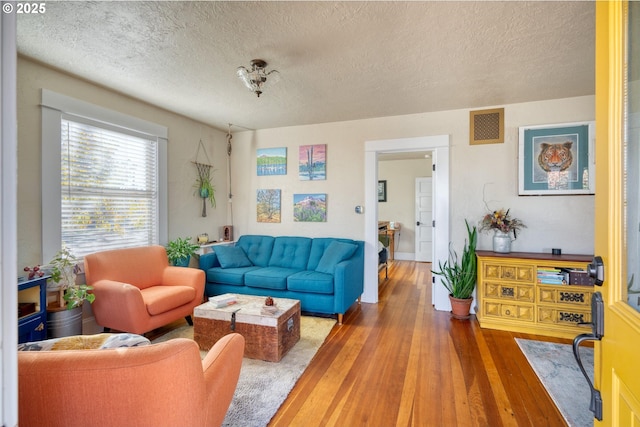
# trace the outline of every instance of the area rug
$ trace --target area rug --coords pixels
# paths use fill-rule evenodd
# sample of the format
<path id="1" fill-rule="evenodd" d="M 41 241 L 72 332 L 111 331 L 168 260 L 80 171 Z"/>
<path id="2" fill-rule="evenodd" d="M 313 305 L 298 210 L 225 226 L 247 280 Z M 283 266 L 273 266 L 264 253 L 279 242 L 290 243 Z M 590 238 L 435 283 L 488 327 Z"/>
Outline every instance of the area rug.
<path id="1" fill-rule="evenodd" d="M 332 329 L 336 321 L 331 319 L 307 316 L 301 316 L 301 337 L 299 342 L 277 363 L 263 361 L 244 358 L 237 388 L 223 424 L 229 427 L 261 427 L 266 426 L 282 404 Z M 168 333 L 152 342 L 156 343 L 179 337 L 193 339 L 193 327 L 185 325 Z M 200 352 L 203 356 L 207 352 Z"/>
<path id="2" fill-rule="evenodd" d="M 535 372 L 570 427 L 593 427 L 593 413 L 589 410 L 590 400 L 590 392 L 587 382 L 579 368 L 572 351 L 572 346 L 567 344 L 561 344 L 516 338 L 517 343 Z M 593 382 L 593 348 L 581 346 L 580 353 L 585 369 Z"/>

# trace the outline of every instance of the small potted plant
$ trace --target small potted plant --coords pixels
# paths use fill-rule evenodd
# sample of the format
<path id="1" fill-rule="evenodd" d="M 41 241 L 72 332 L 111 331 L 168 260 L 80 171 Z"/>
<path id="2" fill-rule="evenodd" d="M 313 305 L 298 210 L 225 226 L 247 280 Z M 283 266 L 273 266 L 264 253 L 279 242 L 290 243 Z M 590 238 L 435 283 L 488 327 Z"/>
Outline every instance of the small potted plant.
<path id="1" fill-rule="evenodd" d="M 89 292 L 93 288 L 84 284 L 76 284 L 76 278 L 79 271 L 78 260 L 68 248 L 62 248 L 49 263 L 51 277 L 49 279 L 49 288 L 52 290 L 58 290 L 61 296 L 60 301 L 60 307 L 65 307 L 69 310 L 73 309 L 82 305 L 85 300 L 91 303 L 95 300 L 95 296 Z"/>
<path id="2" fill-rule="evenodd" d="M 85 284 L 76 283 L 77 275 L 79 271 L 78 260 L 68 248 L 62 248 L 54 257 L 46 267 L 51 271 L 47 286 L 49 291 L 59 291 L 58 305 L 47 305 L 47 316 L 48 338 L 55 338 L 82 334 L 82 306 L 85 300 L 92 304 L 96 297 L 90 292 L 93 288 Z"/>
<path id="3" fill-rule="evenodd" d="M 477 230 L 475 226 L 470 227 L 468 222 L 465 220 L 468 236 L 466 240 L 460 260 L 458 259 L 458 255 L 455 251 L 450 249 L 450 255 L 449 259 L 443 263 L 439 261 L 439 271 L 433 270 L 432 273 L 436 275 L 442 276 L 441 282 L 449 292 L 452 309 L 452 316 L 459 319 L 468 319 L 470 316 L 470 307 L 473 299 L 472 295 L 475 288 L 477 275 L 477 261 L 476 256 Z"/>
<path id="4" fill-rule="evenodd" d="M 175 266 L 187 267 L 190 261 L 190 257 L 195 254 L 199 247 L 197 244 L 192 243 L 190 238 L 187 237 L 183 238 L 180 237 L 169 242 L 166 246 L 167 257 L 170 263 Z"/>

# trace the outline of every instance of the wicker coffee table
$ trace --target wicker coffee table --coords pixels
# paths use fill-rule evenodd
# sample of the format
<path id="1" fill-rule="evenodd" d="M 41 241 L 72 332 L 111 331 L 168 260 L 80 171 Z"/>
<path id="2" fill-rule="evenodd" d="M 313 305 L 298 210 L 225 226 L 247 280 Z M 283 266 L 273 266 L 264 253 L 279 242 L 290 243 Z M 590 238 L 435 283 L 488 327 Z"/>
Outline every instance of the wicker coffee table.
<path id="1" fill-rule="evenodd" d="M 218 308 L 208 302 L 194 308 L 194 339 L 202 350 L 209 350 L 220 338 L 232 332 L 240 333 L 245 339 L 245 357 L 274 362 L 278 362 L 300 340 L 300 301 L 291 299 L 273 298 L 277 308 L 274 314 L 263 313 L 265 297 L 242 295 L 237 295 L 237 303 L 229 306 Z"/>

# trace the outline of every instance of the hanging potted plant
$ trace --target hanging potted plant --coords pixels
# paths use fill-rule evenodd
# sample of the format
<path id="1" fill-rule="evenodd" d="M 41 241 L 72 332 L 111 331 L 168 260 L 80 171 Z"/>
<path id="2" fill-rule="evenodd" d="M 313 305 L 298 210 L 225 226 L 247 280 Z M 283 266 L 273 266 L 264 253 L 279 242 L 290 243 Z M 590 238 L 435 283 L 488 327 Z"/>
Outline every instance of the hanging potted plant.
<path id="1" fill-rule="evenodd" d="M 455 251 L 450 249 L 450 256 L 448 260 L 443 263 L 439 261 L 439 271 L 433 270 L 433 274 L 442 276 L 441 282 L 449 292 L 449 296 L 452 308 L 452 317 L 460 319 L 468 319 L 470 316 L 470 307 L 473 300 L 472 294 L 475 288 L 477 276 L 477 261 L 476 256 L 477 230 L 475 226 L 470 227 L 468 222 L 465 220 L 468 236 L 460 259 Z"/>
<path id="2" fill-rule="evenodd" d="M 175 266 L 189 267 L 190 257 L 195 254 L 199 246 L 191 242 L 190 238 L 186 237 L 184 238 L 178 238 L 169 242 L 166 246 L 167 257 L 170 263 Z"/>
<path id="3" fill-rule="evenodd" d="M 50 272 L 47 287 L 48 291 L 59 292 L 57 304 L 51 304 L 47 306 L 47 316 L 48 338 L 55 338 L 82 334 L 82 306 L 85 300 L 92 304 L 96 297 L 90 292 L 93 288 L 85 284 L 76 284 L 79 270 L 78 260 L 68 248 L 62 248 L 47 265 Z"/>
<path id="4" fill-rule="evenodd" d="M 206 200 L 209 200 L 212 207 L 216 207 L 215 192 L 215 188 L 212 182 L 211 173 L 211 165 L 194 162 L 198 172 L 198 176 L 194 185 L 197 195 L 201 198 L 203 203 L 202 212 L 202 216 L 206 218 Z"/>

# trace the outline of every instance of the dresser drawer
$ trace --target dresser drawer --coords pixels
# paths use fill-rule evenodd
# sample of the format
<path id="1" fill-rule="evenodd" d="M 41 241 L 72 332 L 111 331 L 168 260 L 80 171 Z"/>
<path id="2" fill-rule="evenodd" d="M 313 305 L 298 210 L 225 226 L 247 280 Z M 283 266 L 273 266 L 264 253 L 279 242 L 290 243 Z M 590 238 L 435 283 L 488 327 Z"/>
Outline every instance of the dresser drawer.
<path id="1" fill-rule="evenodd" d="M 510 319 L 530 322 L 534 321 L 534 304 L 520 304 L 492 301 L 485 301 L 483 315 L 487 317 L 492 317 L 506 319 Z"/>
<path id="2" fill-rule="evenodd" d="M 505 300 L 511 300 L 529 302 L 534 302 L 535 298 L 535 288 L 533 285 L 529 285 L 516 283 L 511 283 L 507 284 L 503 283 L 485 282 L 483 287 L 484 291 L 483 296 L 487 298 L 491 298 Z"/>
<path id="3" fill-rule="evenodd" d="M 486 263 L 483 269 L 484 278 L 496 280 L 497 279 L 532 283 L 534 280 L 534 267 L 530 265 L 509 265 Z"/>
<path id="4" fill-rule="evenodd" d="M 573 325 L 577 326 L 580 323 L 591 323 L 591 314 L 590 310 L 577 309 L 571 308 L 561 308 L 550 306 L 538 306 L 537 321 L 543 324 L 568 325 Z"/>
<path id="5" fill-rule="evenodd" d="M 590 308 L 592 291 L 583 288 L 572 286 L 544 286 L 538 285 L 538 291 L 537 302 L 541 304 L 560 304 L 581 307 Z"/>
<path id="6" fill-rule="evenodd" d="M 19 343 L 43 340 L 47 337 L 46 323 L 44 319 L 44 314 L 38 312 L 38 314 L 29 316 L 19 320 L 18 325 L 18 333 Z"/>

